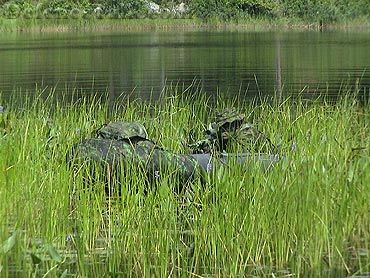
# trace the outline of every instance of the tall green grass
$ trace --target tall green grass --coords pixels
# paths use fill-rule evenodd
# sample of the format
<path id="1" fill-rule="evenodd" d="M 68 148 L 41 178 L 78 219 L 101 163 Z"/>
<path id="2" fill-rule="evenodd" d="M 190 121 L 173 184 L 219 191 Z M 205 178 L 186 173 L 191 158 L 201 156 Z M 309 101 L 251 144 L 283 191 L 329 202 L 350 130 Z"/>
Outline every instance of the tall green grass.
<path id="1" fill-rule="evenodd" d="M 265 102 L 255 105 L 240 100 L 232 101 L 221 98 L 211 101 L 203 97 L 165 96 L 153 102 L 124 99 L 111 108 L 102 97 L 80 97 L 68 103 L 36 93 L 32 100 L 11 100 L 6 106 L 7 110 L 0 115 L 0 250 L 0 277 L 48 277 L 77 275 L 81 277 L 126 276 L 140 277 L 185 276 L 205 277 L 212 276 L 226 277 L 265 276 L 282 277 L 292 275 L 299 276 L 358 275 L 370 273 L 370 223 L 369 218 L 370 180 L 370 159 L 369 138 L 370 108 L 368 104 L 361 104 L 351 97 L 345 97 L 334 104 L 321 101 L 307 103 L 302 100 L 288 100 L 278 106 Z M 172 174 L 168 173 L 156 190 L 144 195 L 140 189 L 144 186 L 144 176 L 134 168 L 123 169 L 120 179 L 123 193 L 121 197 L 107 198 L 104 191 L 104 176 L 99 176 L 93 186 L 86 186 L 82 179 L 83 168 L 76 173 L 67 167 L 66 156 L 72 145 L 89 136 L 103 123 L 113 120 L 139 121 L 145 125 L 151 138 L 166 149 L 179 153 L 188 153 L 186 143 L 201 137 L 205 123 L 211 121 L 216 109 L 221 109 L 232 105 L 245 114 L 282 149 L 284 159 L 269 172 L 265 172 L 257 165 L 238 165 L 220 166 L 209 178 L 205 186 L 195 182 L 190 193 L 180 196 L 173 194 Z M 297 147 L 297 151 L 290 151 L 292 144 Z"/>
<path id="2" fill-rule="evenodd" d="M 86 19 L 25 19 L 19 18 L 9 19 L 0 17 L 0 31 L 5 33 L 10 32 L 51 32 L 55 33 L 62 32 L 79 32 L 84 31 L 93 32 L 130 31 L 137 32 L 144 31 L 163 31 L 190 30 L 218 30 L 241 31 L 255 31 L 286 30 L 319 30 L 322 28 L 318 22 L 305 21 L 298 18 L 277 18 L 273 19 L 259 18 L 248 18 L 230 21 L 226 22 L 216 18 L 207 20 L 207 23 L 196 18 L 186 19 L 96 19 L 92 18 Z M 368 18 L 364 17 L 362 18 L 350 19 L 332 23 L 325 24 L 324 28 L 327 30 L 346 30 L 367 31 L 370 24 Z"/>

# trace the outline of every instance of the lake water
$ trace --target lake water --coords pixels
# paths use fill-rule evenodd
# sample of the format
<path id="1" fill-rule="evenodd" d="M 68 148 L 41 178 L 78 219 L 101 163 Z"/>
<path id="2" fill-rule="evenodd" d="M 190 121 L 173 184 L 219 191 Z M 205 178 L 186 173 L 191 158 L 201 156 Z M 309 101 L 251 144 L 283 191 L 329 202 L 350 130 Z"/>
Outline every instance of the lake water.
<path id="1" fill-rule="evenodd" d="M 0 34 L 0 91 L 5 99 L 15 90 L 20 90 L 25 93 L 34 91 L 36 84 L 40 88 L 57 86 L 56 93 L 70 94 L 72 88 L 80 88 L 84 94 L 108 92 L 112 100 L 123 93 L 130 93 L 141 98 L 157 97 L 166 85 L 186 87 L 191 84 L 206 94 L 213 94 L 219 91 L 229 96 L 240 95 L 247 98 L 270 95 L 281 92 L 285 95 L 303 94 L 307 97 L 315 97 L 322 92 L 334 97 L 358 84 L 361 94 L 370 95 L 370 32 L 295 32 L 233 32 L 203 31 L 181 32 L 101 33 L 58 33 L 54 34 L 22 33 Z"/>

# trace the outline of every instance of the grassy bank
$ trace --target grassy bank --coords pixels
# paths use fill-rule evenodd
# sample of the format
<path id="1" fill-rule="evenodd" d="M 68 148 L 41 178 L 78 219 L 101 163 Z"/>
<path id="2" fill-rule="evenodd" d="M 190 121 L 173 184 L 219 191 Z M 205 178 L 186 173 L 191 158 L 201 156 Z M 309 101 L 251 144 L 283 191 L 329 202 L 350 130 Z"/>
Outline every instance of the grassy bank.
<path id="1" fill-rule="evenodd" d="M 92 19 L 24 19 L 20 18 L 16 19 L 0 18 L 0 32 L 62 32 L 85 31 L 99 32 L 110 31 L 148 31 L 155 30 L 159 31 L 194 30 L 222 30 L 241 31 L 245 30 L 250 31 L 283 30 L 348 30 L 367 31 L 370 27 L 370 21 L 366 18 L 350 20 L 327 24 L 320 26 L 320 22 L 308 22 L 300 19 L 288 18 L 269 19 L 263 18 L 254 18 L 225 22 L 216 19 L 205 22 L 199 19 Z"/>
<path id="2" fill-rule="evenodd" d="M 42 97 L 20 103 L 15 100 L 6 105 L 6 111 L 0 114 L 0 241 L 0 277 L 40 276 L 47 274 L 52 276 L 77 274 L 83 277 L 124 276 L 141 277 L 145 276 L 244 277 L 250 275 L 282 277 L 295 276 L 329 276 L 360 275 L 370 272 L 370 226 L 369 211 L 370 153 L 369 138 L 370 106 L 358 104 L 353 98 L 344 98 L 336 104 L 321 102 L 307 104 L 301 101 L 287 101 L 276 107 L 266 103 L 256 106 L 247 103 L 227 101 L 220 98 L 211 103 L 201 97 L 194 99 L 175 96 L 165 98 L 153 103 L 125 99 L 113 109 L 98 98 L 80 98 L 68 104 L 60 103 L 52 98 Z M 246 169 L 240 166 L 220 168 L 202 189 L 197 182 L 193 186 L 193 198 L 183 203 L 172 193 L 170 173 L 157 190 L 145 196 L 129 188 L 142 186 L 142 175 L 127 168 L 129 175 L 122 175 L 123 193 L 121 198 L 107 200 L 104 194 L 104 183 L 97 181 L 93 188 L 85 188 L 79 174 L 71 173 L 66 164 L 66 154 L 73 144 L 88 136 L 103 123 L 113 120 L 139 121 L 145 125 L 151 138 L 167 149 L 177 152 L 185 152 L 190 133 L 199 138 L 206 122 L 210 121 L 215 108 L 221 109 L 232 105 L 242 111 L 284 151 L 287 158 L 269 172 L 263 172 L 257 165 Z M 289 151 L 293 142 L 298 147 L 296 152 Z"/>

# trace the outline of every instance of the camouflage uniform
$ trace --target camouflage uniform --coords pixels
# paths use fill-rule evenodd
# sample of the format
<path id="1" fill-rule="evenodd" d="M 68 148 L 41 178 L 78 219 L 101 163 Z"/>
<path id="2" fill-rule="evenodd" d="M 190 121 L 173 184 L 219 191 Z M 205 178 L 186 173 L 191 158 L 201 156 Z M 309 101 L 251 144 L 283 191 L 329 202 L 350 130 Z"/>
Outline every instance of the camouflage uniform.
<path id="1" fill-rule="evenodd" d="M 148 186 L 152 186 L 164 176 L 169 175 L 172 182 L 175 178 L 176 191 L 181 192 L 187 182 L 192 181 L 197 176 L 204 178 L 204 173 L 213 171 L 215 159 L 225 165 L 234 160 L 243 165 L 248 161 L 254 162 L 261 161 L 268 169 L 271 164 L 277 162 L 278 158 L 273 155 L 275 148 L 266 136 L 251 125 L 245 122 L 245 116 L 232 109 L 228 109 L 216 115 L 215 122 L 211 123 L 206 131 L 206 138 L 191 145 L 192 154 L 188 155 L 175 154 L 162 149 L 149 139 L 145 127 L 138 123 L 122 122 L 111 122 L 97 130 L 95 138 L 86 139 L 75 145 L 72 150 L 74 165 L 89 164 L 105 166 L 103 175 L 108 179 L 120 180 L 122 174 L 121 166 L 137 166 L 145 174 Z M 231 149 L 233 159 L 227 154 Z M 233 152 L 232 146 L 238 151 Z M 94 167 L 87 167 L 94 170 Z"/>
<path id="2" fill-rule="evenodd" d="M 194 154 L 204 153 L 225 152 L 250 153 L 268 153 L 270 154 L 275 152 L 275 146 L 270 142 L 269 138 L 252 125 L 245 122 L 245 115 L 236 111 L 235 109 L 227 109 L 220 113 L 217 113 L 215 121 L 211 123 L 205 132 L 206 138 L 195 143 L 189 146 Z"/>
<path id="3" fill-rule="evenodd" d="M 184 186 L 187 182 L 192 181 L 200 170 L 199 166 L 195 159 L 190 156 L 175 154 L 164 150 L 148 139 L 147 133 L 144 127 L 140 123 L 120 122 L 113 122 L 103 126 L 97 130 L 95 138 L 86 139 L 73 146 L 72 152 L 73 162 L 74 165 L 81 165 L 81 163 L 98 165 L 107 167 L 109 173 L 112 177 L 118 174 L 122 166 L 133 165 L 139 167 L 146 174 L 146 179 L 151 185 L 164 176 L 171 173 L 171 181 L 176 177 L 179 181 L 176 185 L 176 191 L 181 192 Z"/>

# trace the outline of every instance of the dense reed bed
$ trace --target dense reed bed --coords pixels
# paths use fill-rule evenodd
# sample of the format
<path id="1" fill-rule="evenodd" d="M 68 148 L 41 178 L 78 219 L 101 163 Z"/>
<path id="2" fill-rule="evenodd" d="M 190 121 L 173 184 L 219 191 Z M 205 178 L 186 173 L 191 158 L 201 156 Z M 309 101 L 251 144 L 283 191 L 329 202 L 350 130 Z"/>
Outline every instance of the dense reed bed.
<path id="1" fill-rule="evenodd" d="M 78 98 L 68 103 L 57 101 L 51 97 L 37 97 L 32 100 L 10 101 L 0 116 L 0 277 L 129 277 L 162 277 L 167 276 L 220 277 L 270 276 L 275 277 L 331 275 L 338 276 L 370 274 L 370 221 L 369 217 L 370 179 L 370 110 L 368 104 L 359 104 L 354 98 L 344 97 L 333 105 L 324 101 L 306 102 L 292 99 L 276 105 L 265 102 L 257 105 L 240 101 L 232 101 L 221 98 L 211 101 L 201 96 L 194 98 L 177 95 L 162 98 L 152 102 L 124 99 L 112 108 L 101 97 Z M 151 138 L 166 149 L 181 153 L 189 152 L 185 144 L 201 137 L 205 124 L 211 120 L 215 110 L 233 106 L 244 112 L 280 149 L 284 159 L 271 171 L 265 172 L 257 165 L 221 167 L 210 177 L 205 185 L 195 182 L 185 196 L 176 196 L 173 192 L 170 172 L 157 189 L 144 196 L 141 190 L 131 190 L 143 186 L 143 174 L 133 169 L 125 169 L 121 174 L 122 197 L 106 198 L 103 178 L 90 187 L 85 187 L 79 172 L 73 172 L 67 167 L 66 155 L 74 143 L 88 136 L 103 123 L 113 120 L 137 121 L 145 125 Z"/>
<path id="2" fill-rule="evenodd" d="M 5 33 L 12 32 L 31 32 L 35 33 L 76 32 L 87 31 L 92 32 L 123 31 L 127 32 L 150 31 L 175 31 L 180 30 L 187 31 L 202 30 L 255 31 L 288 30 L 326 30 L 347 31 L 351 30 L 360 31 L 364 31 L 368 30 L 370 24 L 368 18 L 361 18 L 325 24 L 325 26 L 321 26 L 318 21 L 312 22 L 308 22 L 295 18 L 277 18 L 273 19 L 257 18 L 248 18 L 226 22 L 216 19 L 205 21 L 196 18 L 184 19 L 119 19 L 97 19 L 93 18 L 85 19 L 31 19 L 15 18 L 11 19 L 5 18 L 0 18 L 0 31 Z"/>

